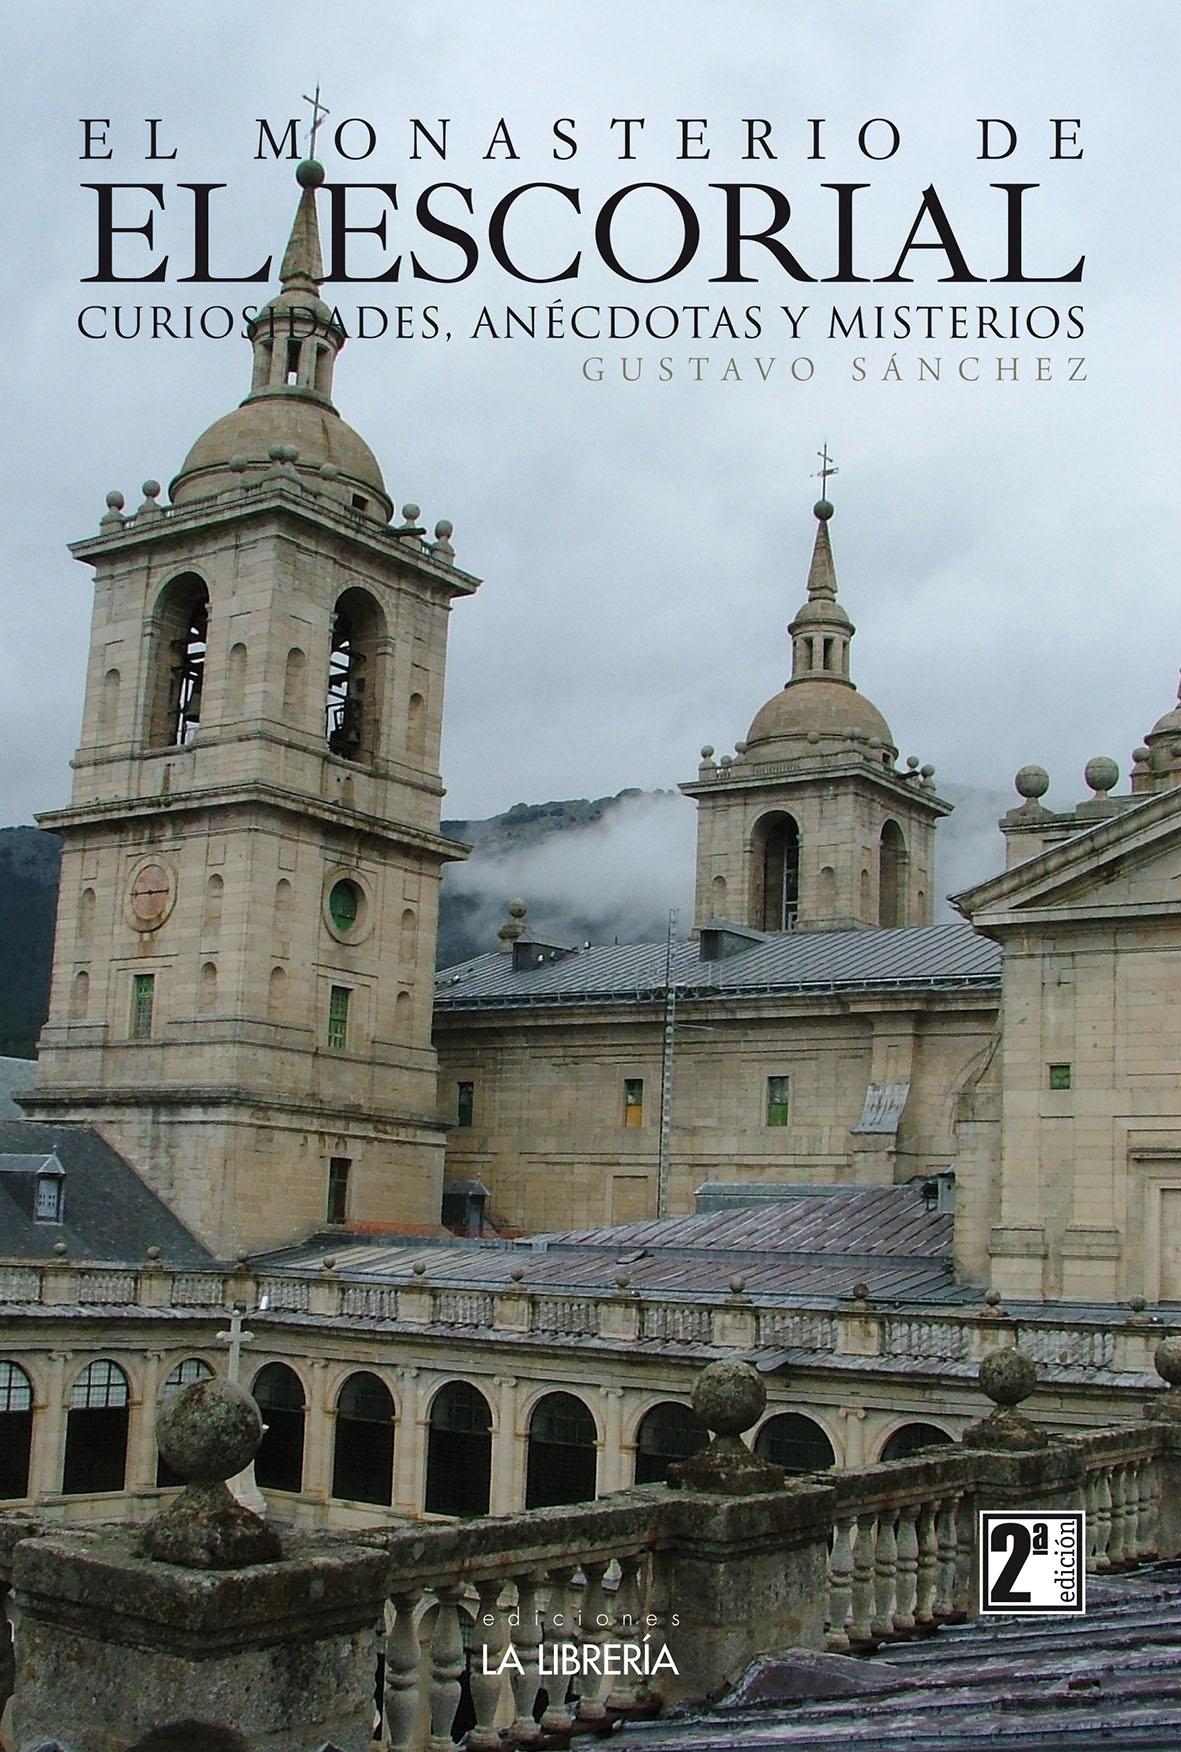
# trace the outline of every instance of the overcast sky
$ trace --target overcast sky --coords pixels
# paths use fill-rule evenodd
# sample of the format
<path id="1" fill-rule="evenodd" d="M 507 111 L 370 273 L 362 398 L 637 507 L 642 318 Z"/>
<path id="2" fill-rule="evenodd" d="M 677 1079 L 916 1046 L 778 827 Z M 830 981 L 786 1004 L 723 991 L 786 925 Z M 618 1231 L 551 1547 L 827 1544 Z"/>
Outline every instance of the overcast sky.
<path id="1" fill-rule="evenodd" d="M 535 271 L 582 247 L 586 268 L 577 284 L 525 286 L 484 261 L 467 286 L 330 286 L 340 306 L 437 303 L 455 339 L 350 343 L 336 372 L 336 404 L 377 451 L 392 495 L 454 522 L 458 562 L 487 581 L 452 617 L 444 756 L 447 816 L 483 816 L 518 801 L 670 786 L 693 775 L 702 742 L 729 749 L 790 669 L 784 627 L 801 599 L 813 529 L 815 451 L 826 438 L 839 464 L 832 534 L 843 600 L 857 625 L 853 678 L 888 717 L 901 752 L 935 763 L 941 780 L 1005 790 L 1022 762 L 1046 764 L 1061 807 L 1083 796 L 1082 764 L 1100 751 L 1120 762 L 1174 698 L 1177 678 L 1177 155 L 1171 146 L 1178 12 L 1174 0 L 756 3 L 476 0 L 285 5 L 266 14 L 221 0 L 151 9 L 115 0 L 10 13 L 6 83 L 8 251 L 0 822 L 64 802 L 80 715 L 91 578 L 63 545 L 94 530 L 110 487 L 136 505 L 145 476 L 169 481 L 196 435 L 246 394 L 250 358 L 245 341 L 83 341 L 74 327 L 82 303 L 215 304 L 258 300 L 257 286 L 93 286 L 94 202 L 81 180 L 226 182 L 214 229 L 214 268 L 238 273 L 281 251 L 295 202 L 290 164 L 255 163 L 256 118 L 293 116 L 317 77 L 332 114 L 321 151 L 330 179 L 397 182 L 401 249 L 415 248 L 413 197 L 433 180 L 473 187 L 478 216 L 522 181 L 579 185 L 586 216 L 626 181 L 674 183 L 703 215 L 700 263 L 665 286 L 630 286 L 592 267 L 592 219 L 551 208 L 552 234 L 525 212 L 509 238 Z M 481 306 L 545 304 L 797 306 L 918 302 L 1083 305 L 1083 340 L 898 343 L 900 381 L 878 381 L 893 349 L 769 331 L 760 341 L 494 341 L 467 338 Z M 1082 286 L 937 286 L 942 257 L 913 258 L 916 285 L 800 286 L 762 259 L 757 286 L 710 285 L 721 264 L 718 181 L 775 182 L 795 209 L 785 237 L 817 277 L 834 272 L 833 199 L 821 182 L 871 182 L 858 201 L 857 258 L 871 277 L 894 266 L 926 184 L 935 184 L 976 274 L 1003 273 L 1005 217 L 990 180 L 1033 182 L 1025 244 L 1029 271 L 1062 272 L 1086 251 Z M 961 354 L 1020 359 L 1021 382 L 914 382 L 920 352 L 952 373 Z M 670 254 L 665 216 L 636 206 L 617 234 L 637 265 Z M 409 117 L 452 118 L 447 164 L 409 163 Z M 350 166 L 332 149 L 331 128 L 347 116 L 370 118 L 379 136 L 372 159 Z M 995 166 L 977 163 L 977 116 L 1011 119 L 1019 150 Z M 896 121 L 903 146 L 887 164 L 856 152 L 857 128 L 872 116 Z M 677 117 L 708 118 L 709 162 L 676 164 Z M 109 117 L 113 161 L 81 165 L 79 116 Z M 777 163 L 742 163 L 742 117 L 771 119 Z M 184 274 L 189 250 L 182 200 L 170 190 L 160 234 Z M 1053 117 L 1081 117 L 1082 161 L 1050 163 Z M 611 117 L 646 116 L 635 163 L 620 163 Z M 482 161 L 498 118 L 505 117 L 521 161 Z M 177 161 L 145 166 L 143 118 L 151 115 Z M 551 125 L 575 118 L 579 156 L 555 162 Z M 808 163 L 809 117 L 825 117 L 824 164 Z M 619 357 L 645 359 L 640 383 L 621 381 Z M 606 380 L 586 381 L 580 363 L 601 353 Z M 1083 355 L 1087 382 L 1067 383 L 1067 358 Z M 792 381 L 790 359 L 811 359 L 812 381 Z M 1032 381 L 1038 354 L 1052 359 L 1053 381 Z M 852 381 L 853 353 L 867 356 L 867 380 Z M 673 381 L 655 380 L 660 356 L 673 358 Z M 732 356 L 742 381 L 720 380 Z"/>

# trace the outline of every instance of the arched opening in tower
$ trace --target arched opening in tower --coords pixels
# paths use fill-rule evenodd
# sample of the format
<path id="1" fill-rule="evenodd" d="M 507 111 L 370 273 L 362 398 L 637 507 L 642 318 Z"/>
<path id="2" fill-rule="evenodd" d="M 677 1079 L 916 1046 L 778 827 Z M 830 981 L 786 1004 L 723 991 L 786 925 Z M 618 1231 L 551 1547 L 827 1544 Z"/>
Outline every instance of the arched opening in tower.
<path id="1" fill-rule="evenodd" d="M 771 933 L 796 929 L 799 916 L 800 865 L 801 838 L 798 823 L 788 814 L 776 812 L 762 818 L 756 826 L 753 841 L 755 881 L 756 890 L 753 917 L 758 927 Z"/>
<path id="2" fill-rule="evenodd" d="M 905 840 L 901 829 L 895 821 L 888 820 L 882 830 L 879 851 L 879 925 L 884 928 L 895 928 L 905 924 L 905 876 L 908 857 Z"/>
<path id="3" fill-rule="evenodd" d="M 195 738 L 201 722 L 209 625 L 209 594 L 202 578 L 191 573 L 172 579 L 161 594 L 155 612 L 155 681 L 150 693 L 149 743 L 153 746 L 185 746 Z"/>
<path id="4" fill-rule="evenodd" d="M 325 733 L 330 752 L 350 761 L 370 763 L 377 753 L 377 711 L 376 688 L 377 649 L 384 623 L 378 604 L 361 589 L 349 589 L 338 599 L 333 617 L 325 714 Z"/>

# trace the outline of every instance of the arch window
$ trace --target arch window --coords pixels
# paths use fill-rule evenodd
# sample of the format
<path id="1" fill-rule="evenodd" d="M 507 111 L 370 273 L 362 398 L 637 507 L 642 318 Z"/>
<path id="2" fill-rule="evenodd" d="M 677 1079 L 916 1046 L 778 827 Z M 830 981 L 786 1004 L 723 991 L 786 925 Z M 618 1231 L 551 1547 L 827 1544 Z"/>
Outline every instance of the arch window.
<path id="1" fill-rule="evenodd" d="M 335 1425 L 332 1494 L 335 1498 L 389 1506 L 391 1502 L 395 1407 L 389 1390 L 378 1377 L 368 1372 L 358 1372 L 349 1377 L 338 1395 Z"/>
<path id="2" fill-rule="evenodd" d="M 756 880 L 758 884 L 756 913 L 760 928 L 773 932 L 793 930 L 798 922 L 799 904 L 801 838 L 798 825 L 793 816 L 777 813 L 763 818 L 756 827 L 754 839 Z"/>
<path id="3" fill-rule="evenodd" d="M 274 966 L 271 971 L 268 982 L 267 1014 L 269 1021 L 283 1020 L 286 996 L 286 971 L 280 966 Z"/>
<path id="4" fill-rule="evenodd" d="M 75 1380 L 69 1396 L 62 1487 L 63 1494 L 84 1494 L 123 1490 L 125 1481 L 130 1393 L 127 1376 L 118 1364 L 105 1358 L 92 1361 Z"/>
<path id="5" fill-rule="evenodd" d="M 709 1439 L 708 1432 L 687 1404 L 669 1401 L 654 1405 L 645 1415 L 636 1431 L 635 1481 L 637 1485 L 666 1481 L 670 1462 L 688 1458 L 706 1445 Z"/>
<path id="6" fill-rule="evenodd" d="M 827 1470 L 835 1464 L 835 1455 L 832 1445 L 821 1426 L 812 1419 L 795 1413 L 782 1413 L 769 1418 L 759 1430 L 754 1443 L 755 1453 L 770 1463 L 780 1466 L 791 1475 Z"/>
<path id="7" fill-rule="evenodd" d="M 376 602 L 361 589 L 349 589 L 338 599 L 333 616 L 324 732 L 331 752 L 355 763 L 373 761 L 377 751 L 377 702 L 375 692 L 378 642 L 384 630 L 384 619 Z"/>
<path id="8" fill-rule="evenodd" d="M 121 674 L 117 668 L 110 668 L 104 674 L 100 699 L 99 722 L 99 735 L 102 740 L 108 740 L 114 736 L 117 727 L 121 684 Z"/>
<path id="9" fill-rule="evenodd" d="M 897 823 L 891 819 L 883 826 L 879 849 L 879 925 L 884 928 L 895 928 L 905 924 L 905 871 L 908 860 L 904 837 Z"/>
<path id="10" fill-rule="evenodd" d="M 490 1494 L 492 1419 L 488 1402 L 479 1390 L 465 1381 L 453 1381 L 443 1387 L 433 1401 L 430 1415 L 424 1507 L 428 1512 L 456 1516 L 476 1516 L 488 1513 Z"/>
<path id="11" fill-rule="evenodd" d="M 20 1366 L 7 1360 L 0 1360 L 0 1500 L 26 1498 L 28 1490 L 33 1414 L 33 1393 L 31 1379 Z"/>
<path id="12" fill-rule="evenodd" d="M 217 1000 L 218 973 L 216 963 L 209 961 L 202 964 L 199 981 L 199 1008 L 202 1014 L 209 1014 L 215 1011 Z"/>
<path id="13" fill-rule="evenodd" d="M 231 648 L 227 661 L 224 712 L 224 718 L 228 721 L 240 719 L 245 711 L 248 656 L 246 645 L 237 641 Z"/>
<path id="14" fill-rule="evenodd" d="M 224 880 L 220 874 L 214 873 L 208 877 L 205 888 L 202 924 L 203 933 L 207 936 L 213 936 L 220 930 L 224 896 Z"/>
<path id="15" fill-rule="evenodd" d="M 880 1457 L 882 1461 L 902 1459 L 931 1446 L 948 1444 L 953 1439 L 942 1429 L 930 1423 L 915 1422 L 903 1425 L 893 1432 L 884 1444 Z"/>
<path id="16" fill-rule="evenodd" d="M 545 1395 L 534 1408 L 529 1427 L 525 1508 L 532 1508 L 593 1500 L 596 1494 L 597 1464 L 595 1425 L 590 1412 L 582 1400 L 569 1393 L 558 1392 Z"/>
<path id="17" fill-rule="evenodd" d="M 298 725 L 303 719 L 306 681 L 306 655 L 302 648 L 292 647 L 286 655 L 283 694 L 283 718 L 289 725 Z"/>
<path id="18" fill-rule="evenodd" d="M 192 1357 L 183 1360 L 174 1366 L 165 1379 L 160 1392 L 160 1407 L 165 1404 L 184 1388 L 196 1382 L 212 1379 L 214 1372 L 210 1365 L 202 1358 Z M 159 1453 L 157 1457 L 156 1487 L 176 1487 L 184 1482 L 167 1464 Z"/>
<path id="19" fill-rule="evenodd" d="M 88 886 L 82 890 L 79 901 L 77 931 L 78 942 L 84 943 L 89 941 L 93 929 L 96 906 L 96 894 L 94 889 Z"/>
<path id="20" fill-rule="evenodd" d="M 80 1021 L 86 1019 L 89 1007 L 90 978 L 87 970 L 81 970 L 75 975 L 72 987 L 70 1010 L 71 1020 Z"/>
<path id="21" fill-rule="evenodd" d="M 265 1365 L 255 1377 L 252 1392 L 267 1427 L 255 1458 L 255 1476 L 260 1488 L 298 1493 L 302 1485 L 305 1414 L 305 1396 L 300 1380 L 293 1370 L 280 1362 Z"/>
<path id="22" fill-rule="evenodd" d="M 209 594 L 204 582 L 192 573 L 173 580 L 164 591 L 157 610 L 156 675 L 148 733 L 153 746 L 189 744 L 200 727 L 209 622 Z"/>

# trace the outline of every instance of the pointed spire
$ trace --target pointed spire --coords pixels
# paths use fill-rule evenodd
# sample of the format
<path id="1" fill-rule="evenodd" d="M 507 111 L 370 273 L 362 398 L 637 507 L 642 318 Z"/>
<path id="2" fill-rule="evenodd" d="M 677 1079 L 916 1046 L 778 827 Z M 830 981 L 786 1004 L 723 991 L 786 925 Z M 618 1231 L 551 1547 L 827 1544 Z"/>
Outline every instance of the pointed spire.
<path id="1" fill-rule="evenodd" d="M 322 258 L 315 198 L 315 191 L 324 182 L 324 168 L 317 160 L 309 159 L 300 163 L 295 174 L 302 192 L 280 271 L 280 280 L 284 290 L 295 289 L 317 292 L 325 277 Z"/>
<path id="2" fill-rule="evenodd" d="M 808 599 L 835 600 L 837 592 L 835 568 L 828 530 L 828 520 L 832 517 L 834 508 L 828 500 L 822 499 L 813 507 L 818 523 L 807 582 Z"/>

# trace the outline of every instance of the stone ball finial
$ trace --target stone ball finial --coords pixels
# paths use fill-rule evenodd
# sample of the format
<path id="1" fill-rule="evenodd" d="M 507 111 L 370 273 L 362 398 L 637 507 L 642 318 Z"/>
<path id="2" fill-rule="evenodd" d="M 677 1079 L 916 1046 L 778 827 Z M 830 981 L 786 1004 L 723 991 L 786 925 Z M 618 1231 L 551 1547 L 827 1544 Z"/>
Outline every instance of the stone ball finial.
<path id="1" fill-rule="evenodd" d="M 726 1358 L 711 1363 L 702 1371 L 694 1387 L 691 1399 L 692 1409 L 701 1422 L 715 1435 L 739 1436 L 755 1424 L 766 1405 L 766 1389 L 762 1379 L 748 1363 L 736 1358 Z"/>
<path id="2" fill-rule="evenodd" d="M 728 754 L 723 754 L 720 759 L 720 767 L 727 768 L 733 764 L 733 757 Z"/>
<path id="3" fill-rule="evenodd" d="M 510 1271 L 510 1280 L 515 1284 L 519 1284 L 524 1281 L 525 1274 L 524 1269 L 519 1265 L 513 1267 Z"/>
<path id="4" fill-rule="evenodd" d="M 1172 1336 L 1163 1340 L 1155 1349 L 1153 1359 L 1157 1374 L 1173 1388 L 1181 1387 L 1181 1336 Z"/>
<path id="5" fill-rule="evenodd" d="M 814 746 L 819 744 L 821 740 L 820 733 L 814 729 L 807 732 L 806 739 L 807 743 Z"/>
<path id="6" fill-rule="evenodd" d="M 1087 762 L 1084 771 L 1085 781 L 1095 794 L 1104 795 L 1112 790 L 1119 781 L 1120 774 L 1118 764 L 1108 756 L 1096 756 Z"/>
<path id="7" fill-rule="evenodd" d="M 416 1277 L 421 1278 L 426 1274 L 427 1267 L 425 1262 L 421 1260 L 417 1260 L 413 1263 L 412 1272 Z"/>
<path id="8" fill-rule="evenodd" d="M 230 471 L 239 474 L 245 473 L 249 465 L 247 459 L 243 456 L 239 455 L 235 455 L 230 458 L 229 467 Z"/>
<path id="9" fill-rule="evenodd" d="M 67 1244 L 63 1241 L 58 1241 L 53 1244 L 53 1252 L 56 1257 L 61 1258 L 65 1257 L 68 1251 Z"/>
<path id="10" fill-rule="evenodd" d="M 142 491 L 145 497 L 153 500 L 157 498 L 161 491 L 161 486 L 160 482 L 149 478 L 142 483 Z"/>
<path id="11" fill-rule="evenodd" d="M 742 1295 L 745 1291 L 746 1287 L 746 1279 L 739 1275 L 731 1278 L 729 1287 L 732 1294 L 736 1296 Z"/>
<path id="12" fill-rule="evenodd" d="M 614 1281 L 616 1288 L 622 1291 L 626 1291 L 629 1287 L 631 1282 L 630 1275 L 624 1271 L 620 1271 L 615 1274 Z"/>
<path id="13" fill-rule="evenodd" d="M 1148 762 L 1151 758 L 1150 751 L 1147 746 L 1141 745 L 1133 749 L 1132 758 L 1135 764 L 1140 764 Z"/>
<path id="14" fill-rule="evenodd" d="M 1014 779 L 1014 785 L 1019 795 L 1028 800 L 1038 800 L 1048 791 L 1050 782 L 1048 773 L 1042 767 L 1033 764 L 1020 767 Z"/>
<path id="15" fill-rule="evenodd" d="M 321 478 L 330 481 L 336 479 L 339 473 L 339 469 L 334 464 L 326 463 L 321 464 L 319 471 Z"/>
<path id="16" fill-rule="evenodd" d="M 125 502 L 124 496 L 119 490 L 112 490 L 106 494 L 105 503 L 110 510 L 120 512 L 124 509 Z"/>
<path id="17" fill-rule="evenodd" d="M 912 771 L 917 771 L 920 766 L 920 760 L 918 756 L 914 755 L 909 755 L 906 760 L 907 767 Z"/>
<path id="18" fill-rule="evenodd" d="M 297 166 L 295 174 L 297 182 L 303 189 L 316 189 L 324 183 L 326 174 L 324 167 L 319 161 L 313 158 L 302 160 Z"/>
<path id="19" fill-rule="evenodd" d="M 715 751 L 713 745 L 702 745 L 701 752 L 701 756 L 702 760 L 708 761 L 712 759 Z"/>
<path id="20" fill-rule="evenodd" d="M 926 763 L 921 767 L 920 772 L 921 776 L 925 779 L 930 779 L 934 777 L 936 769 L 934 765 L 930 763 Z"/>
<path id="21" fill-rule="evenodd" d="M 162 1406 L 157 1419 L 157 1444 L 163 1460 L 184 1482 L 201 1484 L 224 1481 L 242 1471 L 254 1457 L 263 1434 L 262 1418 L 255 1400 L 238 1385 L 218 1375 L 186 1386 Z"/>
<path id="22" fill-rule="evenodd" d="M 748 745 L 745 740 L 740 740 L 735 743 L 735 754 L 741 756 L 745 754 Z"/>
<path id="23" fill-rule="evenodd" d="M 1037 1371 L 1034 1362 L 1020 1350 L 1010 1347 L 1004 1347 L 987 1353 L 979 1366 L 978 1379 L 981 1390 L 998 1406 L 1009 1408 L 1016 1406 L 1032 1394 L 1037 1384 Z"/>
<path id="24" fill-rule="evenodd" d="M 261 1518 L 234 1499 L 224 1482 L 249 1466 L 261 1441 L 264 1427 L 257 1403 L 237 1384 L 218 1376 L 188 1385 L 161 1406 L 157 1418 L 157 1442 L 162 1459 L 184 1482 L 185 1488 L 145 1528 L 140 1553 L 155 1560 L 193 1569 L 224 1570 L 277 1561 L 284 1555 L 278 1536 Z"/>
<path id="25" fill-rule="evenodd" d="M 826 498 L 822 498 L 814 504 L 813 511 L 815 517 L 822 522 L 826 522 L 831 519 L 834 514 L 834 505 Z"/>
<path id="26" fill-rule="evenodd" d="M 145 1255 L 147 1260 L 154 1263 L 159 1261 L 161 1251 L 159 1247 L 155 1245 L 151 1245 L 147 1247 Z"/>
<path id="27" fill-rule="evenodd" d="M 441 519 L 436 522 L 434 533 L 437 540 L 449 542 L 454 533 L 453 523 L 448 519 Z"/>
<path id="28" fill-rule="evenodd" d="M 510 902 L 508 906 L 509 915 L 513 918 L 518 919 L 523 919 L 527 913 L 527 905 L 524 899 L 518 897 Z"/>
<path id="29" fill-rule="evenodd" d="M 421 514 L 421 509 L 417 504 L 409 502 L 402 506 L 402 513 L 406 523 L 412 525 L 416 524 Z"/>
<path id="30" fill-rule="evenodd" d="M 867 1300 L 869 1296 L 869 1287 L 867 1282 L 858 1280 L 852 1287 L 852 1295 L 855 1299 L 860 1301 Z"/>

